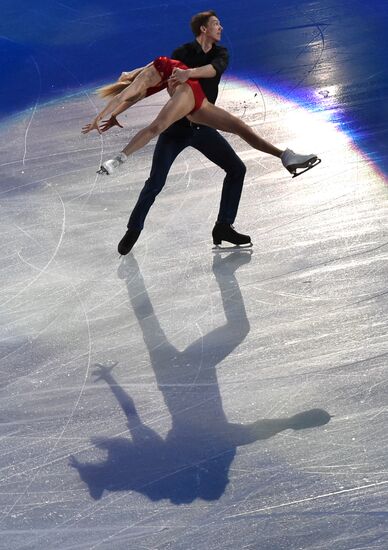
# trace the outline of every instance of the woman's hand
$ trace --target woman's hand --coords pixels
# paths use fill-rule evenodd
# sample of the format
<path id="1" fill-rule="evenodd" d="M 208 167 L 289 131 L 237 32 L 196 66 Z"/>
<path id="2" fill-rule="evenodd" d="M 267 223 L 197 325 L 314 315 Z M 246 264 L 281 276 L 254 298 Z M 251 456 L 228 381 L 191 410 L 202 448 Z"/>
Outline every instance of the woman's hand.
<path id="1" fill-rule="evenodd" d="M 114 115 L 112 115 L 109 119 L 105 120 L 104 119 L 101 123 L 100 129 L 101 133 L 105 132 L 114 126 L 119 126 L 117 127 L 123 128 L 123 127 L 118 121 Z"/>
<path id="2" fill-rule="evenodd" d="M 95 129 L 100 135 L 101 133 L 99 126 L 99 118 L 97 117 L 90 123 L 86 125 L 82 128 L 82 133 L 85 134 Z"/>

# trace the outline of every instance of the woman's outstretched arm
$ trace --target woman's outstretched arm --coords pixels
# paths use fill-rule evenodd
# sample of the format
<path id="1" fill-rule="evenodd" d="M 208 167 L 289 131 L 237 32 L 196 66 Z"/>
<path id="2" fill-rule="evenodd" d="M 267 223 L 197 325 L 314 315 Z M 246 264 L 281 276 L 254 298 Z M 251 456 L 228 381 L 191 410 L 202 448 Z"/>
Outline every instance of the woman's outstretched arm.
<path id="1" fill-rule="evenodd" d="M 93 121 L 82 128 L 82 133 L 86 134 L 94 129 L 101 133 L 99 125 L 102 119 L 112 113 L 119 114 L 131 106 L 145 97 L 149 87 L 157 85 L 161 79 L 158 72 L 154 67 L 152 62 L 143 68 L 133 71 L 136 75 L 133 80 L 126 87 L 110 100 L 103 110 L 97 115 Z M 125 82 L 123 74 L 122 74 L 119 80 L 123 80 Z"/>
<path id="2" fill-rule="evenodd" d="M 110 118 L 101 121 L 98 125 L 100 133 L 105 132 L 114 126 L 118 126 L 123 129 L 123 127 L 118 121 L 116 117 L 120 114 L 125 111 L 135 103 L 142 98 L 136 100 L 131 102 L 127 101 L 122 102 L 111 114 Z"/>
<path id="3" fill-rule="evenodd" d="M 105 132 L 114 126 L 118 126 L 123 129 L 123 127 L 117 120 L 117 116 L 127 110 L 130 106 L 134 104 L 136 102 L 129 103 L 129 101 L 125 101 L 127 102 L 124 102 L 115 109 L 112 113 L 109 119 L 103 120 L 99 126 L 101 133 Z"/>
<path id="4" fill-rule="evenodd" d="M 93 121 L 82 128 L 82 133 L 85 134 L 95 129 L 100 133 L 99 123 L 101 122 L 104 117 L 109 115 L 113 112 L 117 110 L 117 112 L 122 112 L 131 106 L 138 101 L 144 98 L 146 94 L 146 90 L 144 90 L 144 93 L 140 92 L 133 94 L 133 90 L 131 90 L 133 83 L 130 83 L 123 91 L 115 97 L 111 99 L 103 110 L 97 115 Z"/>

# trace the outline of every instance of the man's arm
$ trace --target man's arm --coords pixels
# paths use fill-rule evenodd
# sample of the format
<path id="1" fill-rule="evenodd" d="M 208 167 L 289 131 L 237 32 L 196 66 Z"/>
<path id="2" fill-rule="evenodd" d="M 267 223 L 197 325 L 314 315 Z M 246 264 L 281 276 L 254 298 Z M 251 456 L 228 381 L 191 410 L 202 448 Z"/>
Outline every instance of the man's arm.
<path id="1" fill-rule="evenodd" d="M 229 55 L 227 49 L 223 47 L 220 47 L 217 55 L 211 62 L 212 65 L 216 71 L 220 77 L 227 68 L 229 63 Z"/>
<path id="2" fill-rule="evenodd" d="M 216 76 L 217 72 L 211 63 L 202 67 L 195 68 L 183 69 L 175 68 L 170 79 L 172 84 L 183 83 L 189 79 L 212 78 Z"/>
<path id="3" fill-rule="evenodd" d="M 189 78 L 193 79 L 212 78 L 216 76 L 221 76 L 228 66 L 229 60 L 229 56 L 226 48 L 219 47 L 216 55 L 209 64 L 200 67 L 190 68 L 186 70 L 176 69 L 173 71 L 172 82 L 174 84 L 186 82 Z M 187 48 L 190 46 L 188 44 L 176 49 L 172 54 L 172 58 L 181 61 L 187 65 L 186 58 L 188 54 Z"/>

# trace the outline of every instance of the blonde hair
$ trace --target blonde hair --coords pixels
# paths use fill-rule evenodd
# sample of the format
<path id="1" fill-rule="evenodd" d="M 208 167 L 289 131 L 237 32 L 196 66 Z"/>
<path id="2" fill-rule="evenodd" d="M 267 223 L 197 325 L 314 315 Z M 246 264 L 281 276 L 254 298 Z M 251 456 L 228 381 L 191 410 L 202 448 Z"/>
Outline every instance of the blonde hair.
<path id="1" fill-rule="evenodd" d="M 123 91 L 127 86 L 133 82 L 134 78 L 127 77 L 129 79 L 109 84 L 97 89 L 98 95 L 103 98 L 109 97 L 113 97 L 117 95 Z"/>

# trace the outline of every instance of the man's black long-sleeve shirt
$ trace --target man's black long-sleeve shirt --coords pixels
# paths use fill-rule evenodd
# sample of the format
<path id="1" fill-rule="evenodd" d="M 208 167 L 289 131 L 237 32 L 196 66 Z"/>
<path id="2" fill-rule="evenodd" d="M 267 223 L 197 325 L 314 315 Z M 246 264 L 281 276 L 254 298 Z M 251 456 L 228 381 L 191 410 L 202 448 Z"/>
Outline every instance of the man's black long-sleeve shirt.
<path id="1" fill-rule="evenodd" d="M 218 87 L 222 74 L 228 66 L 229 58 L 227 48 L 214 44 L 206 54 L 197 40 L 183 45 L 174 50 L 170 58 L 179 60 L 190 68 L 196 68 L 211 64 L 216 71 L 216 75 L 211 78 L 206 78 L 198 79 L 209 102 L 214 104 L 218 95 Z M 179 139 L 185 135 L 185 131 L 190 128 L 190 124 L 187 118 L 183 118 L 172 124 L 163 134 Z"/>
<path id="2" fill-rule="evenodd" d="M 206 54 L 197 40 L 192 41 L 194 42 L 187 43 L 176 49 L 175 49 L 170 58 L 181 61 L 190 68 L 195 68 L 204 66 L 211 64 L 216 71 L 216 75 L 211 78 L 206 78 L 198 79 L 208 100 L 214 104 L 217 98 L 218 92 L 218 87 L 222 74 L 226 69 L 228 65 L 229 59 L 228 53 L 226 48 L 213 44 L 212 48 Z"/>

